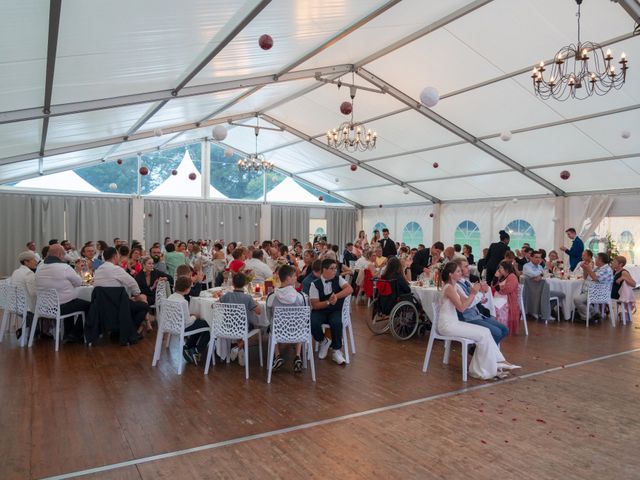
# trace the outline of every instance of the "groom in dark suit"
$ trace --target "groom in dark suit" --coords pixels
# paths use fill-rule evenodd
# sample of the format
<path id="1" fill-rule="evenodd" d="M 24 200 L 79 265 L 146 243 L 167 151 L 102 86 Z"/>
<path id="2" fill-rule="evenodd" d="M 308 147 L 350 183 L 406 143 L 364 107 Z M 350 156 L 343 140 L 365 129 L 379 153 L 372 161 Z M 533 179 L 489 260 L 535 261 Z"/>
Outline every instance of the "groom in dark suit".
<path id="1" fill-rule="evenodd" d="M 382 232 L 384 237 L 379 242 L 382 248 L 382 252 L 384 257 L 388 258 L 397 255 L 397 251 L 395 242 L 389 238 L 389 232 L 388 228 L 383 228 Z"/>

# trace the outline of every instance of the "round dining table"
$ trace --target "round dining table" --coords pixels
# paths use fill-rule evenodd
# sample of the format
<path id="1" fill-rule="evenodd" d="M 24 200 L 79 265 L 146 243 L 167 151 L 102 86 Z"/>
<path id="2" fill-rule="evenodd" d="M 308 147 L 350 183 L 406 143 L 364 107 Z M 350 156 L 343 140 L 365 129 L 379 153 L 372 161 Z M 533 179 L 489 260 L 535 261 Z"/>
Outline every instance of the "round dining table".
<path id="1" fill-rule="evenodd" d="M 562 303 L 562 309 L 564 313 L 565 320 L 570 320 L 574 309 L 574 297 L 580 292 L 584 279 L 570 279 L 548 278 L 545 279 L 549 286 L 550 291 L 558 291 L 564 293 L 565 297 Z"/>

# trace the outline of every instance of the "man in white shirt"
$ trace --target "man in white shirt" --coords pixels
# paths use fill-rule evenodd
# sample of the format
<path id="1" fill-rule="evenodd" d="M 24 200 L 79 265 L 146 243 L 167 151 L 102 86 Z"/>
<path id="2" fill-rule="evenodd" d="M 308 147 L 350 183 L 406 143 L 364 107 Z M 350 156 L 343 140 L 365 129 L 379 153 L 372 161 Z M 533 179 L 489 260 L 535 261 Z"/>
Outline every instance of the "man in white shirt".
<path id="1" fill-rule="evenodd" d="M 65 249 L 59 244 L 53 244 L 49 246 L 48 255 L 38 267 L 35 274 L 37 292 L 52 289 L 57 291 L 60 307 L 60 311 L 62 315 L 78 311 L 88 312 L 91 303 L 77 298 L 76 288 L 82 285 L 82 280 L 72 267 L 65 263 Z M 63 341 L 67 343 L 74 342 L 81 342 L 83 337 L 83 325 L 80 317 L 74 325 L 74 317 L 65 318 L 65 334 Z"/>
<path id="2" fill-rule="evenodd" d="M 523 265 L 523 275 L 525 279 L 524 287 L 525 311 L 537 319 L 540 315 L 545 322 L 552 320 L 550 303 L 549 299 L 551 294 L 548 284 L 543 277 L 544 269 L 541 264 L 542 260 L 542 255 L 538 250 L 529 252 L 529 261 Z"/>
<path id="3" fill-rule="evenodd" d="M 341 351 L 342 343 L 342 306 L 346 297 L 351 295 L 353 290 L 349 283 L 337 274 L 337 262 L 331 259 L 324 259 L 322 263 L 322 275 L 312 283 L 309 290 L 309 297 L 312 308 L 311 317 L 311 328 L 314 339 L 321 344 L 318 357 L 322 359 L 326 358 L 329 348 L 333 349 L 332 360 L 342 365 L 345 361 Z M 325 337 L 322 328 L 322 324 L 330 324 L 331 340 Z"/>
<path id="4" fill-rule="evenodd" d="M 38 263 L 34 253 L 30 250 L 18 254 L 18 260 L 21 266 L 13 272 L 11 278 L 11 285 L 15 287 L 21 287 L 26 292 L 27 314 L 27 326 L 30 326 L 33 318 L 33 313 L 35 310 L 36 295 L 35 274 L 35 269 Z M 16 332 L 18 339 L 22 336 L 22 325 Z"/>
<path id="5" fill-rule="evenodd" d="M 256 281 L 257 280 L 263 281 L 273 276 L 273 272 L 269 267 L 263 260 L 264 255 L 262 249 L 255 249 L 252 254 L 252 258 L 245 261 L 245 271 L 250 270 L 254 273 Z"/>
<path id="6" fill-rule="evenodd" d="M 573 269 L 572 275 L 579 279 L 581 278 L 585 278 L 585 274 L 583 268 L 583 264 L 588 265 L 593 271 L 594 265 L 593 258 L 593 254 L 591 250 L 586 249 L 583 252 L 581 257 L 582 261 L 578 264 L 574 270 Z"/>
<path id="7" fill-rule="evenodd" d="M 81 258 L 79 253 L 71 243 L 71 242 L 67 240 L 62 240 L 61 244 L 65 251 L 64 261 L 74 266 L 76 261 Z"/>
<path id="8" fill-rule="evenodd" d="M 29 241 L 26 245 L 27 249 L 31 251 L 32 251 L 35 256 L 37 263 L 39 263 L 42 259 L 40 255 L 36 250 L 36 243 L 33 241 Z"/>

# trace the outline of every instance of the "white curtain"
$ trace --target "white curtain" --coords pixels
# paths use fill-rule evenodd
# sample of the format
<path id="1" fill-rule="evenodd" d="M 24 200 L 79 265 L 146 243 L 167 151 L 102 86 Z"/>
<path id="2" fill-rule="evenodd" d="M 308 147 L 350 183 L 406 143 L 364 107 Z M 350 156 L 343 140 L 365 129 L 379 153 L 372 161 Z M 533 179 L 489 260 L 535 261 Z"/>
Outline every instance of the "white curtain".
<path id="1" fill-rule="evenodd" d="M 337 208 L 326 208 L 327 230 L 327 240 L 332 244 L 336 244 L 340 247 L 341 251 L 345 248 L 346 243 L 353 241 L 357 235 L 356 228 L 357 213 L 355 209 Z"/>
<path id="2" fill-rule="evenodd" d="M 308 207 L 299 207 L 271 205 L 271 233 L 273 238 L 279 240 L 285 244 L 289 244 L 292 238 L 296 238 L 301 241 L 306 241 L 309 237 L 309 222 L 310 214 Z"/>
<path id="3" fill-rule="evenodd" d="M 581 238 L 586 242 L 595 231 L 598 226 L 608 213 L 613 203 L 613 198 L 608 195 L 590 195 L 592 196 L 572 197 L 569 198 L 569 207 L 567 228 L 571 227 L 575 228 Z"/>
<path id="4" fill-rule="evenodd" d="M 79 247 L 88 241 L 105 240 L 109 245 L 115 237 L 130 241 L 131 215 L 131 198 L 70 197 L 65 197 L 65 203 L 67 234 L 70 240 Z M 140 241 L 143 239 L 135 239 Z"/>

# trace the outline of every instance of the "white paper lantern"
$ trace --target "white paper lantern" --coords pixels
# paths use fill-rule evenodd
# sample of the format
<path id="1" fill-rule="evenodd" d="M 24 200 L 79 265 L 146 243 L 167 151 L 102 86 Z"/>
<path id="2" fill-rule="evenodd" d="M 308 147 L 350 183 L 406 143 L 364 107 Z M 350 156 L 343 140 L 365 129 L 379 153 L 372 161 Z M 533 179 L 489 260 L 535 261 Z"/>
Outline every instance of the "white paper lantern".
<path id="1" fill-rule="evenodd" d="M 407 188 L 406 187 L 403 191 L 403 194 L 408 195 L 410 192 L 411 191 Z"/>
<path id="2" fill-rule="evenodd" d="M 423 89 L 420 94 L 420 100 L 423 105 L 429 108 L 436 106 L 439 100 L 439 94 L 436 88 L 428 86 Z"/>
<path id="3" fill-rule="evenodd" d="M 510 141 L 512 137 L 512 132 L 508 130 L 501 132 L 500 137 L 501 140 L 505 142 Z"/>
<path id="4" fill-rule="evenodd" d="M 170 219 L 166 219 L 165 222 L 165 223 L 169 224 L 170 223 Z"/>
<path id="5" fill-rule="evenodd" d="M 118 187 L 116 183 L 110 183 L 109 185 L 109 189 L 113 191 L 117 190 Z"/>
<path id="6" fill-rule="evenodd" d="M 512 201 L 513 204 L 518 203 L 518 199 L 517 198 L 513 198 Z"/>
<path id="7" fill-rule="evenodd" d="M 227 134 L 227 128 L 222 125 L 217 125 L 213 128 L 212 132 L 214 139 L 218 141 L 222 141 L 226 138 Z"/>
<path id="8" fill-rule="evenodd" d="M 626 130 L 621 132 L 621 135 L 623 139 L 627 139 L 630 138 L 631 134 L 631 132 Z"/>
<path id="9" fill-rule="evenodd" d="M 552 220 L 552 222 L 556 223 L 560 220 L 556 217 L 553 217 Z"/>
<path id="10" fill-rule="evenodd" d="M 222 221 L 221 220 L 220 225 L 224 225 L 224 222 Z"/>
<path id="11" fill-rule="evenodd" d="M 233 151 L 231 148 L 226 148 L 224 151 L 224 156 L 227 157 L 232 157 L 234 152 Z"/>
<path id="12" fill-rule="evenodd" d="M 163 135 L 163 133 L 162 129 L 158 128 L 155 128 L 153 132 L 155 136 L 157 136 L 159 137 Z"/>
<path id="13" fill-rule="evenodd" d="M 335 183 L 339 183 L 340 179 L 336 177 L 334 180 Z"/>

